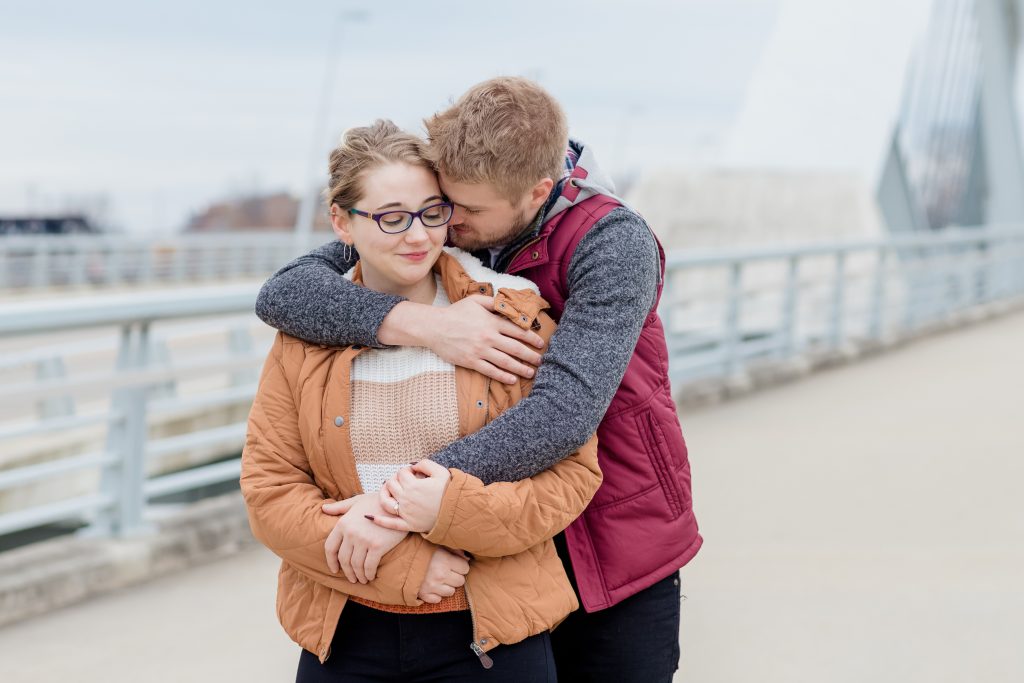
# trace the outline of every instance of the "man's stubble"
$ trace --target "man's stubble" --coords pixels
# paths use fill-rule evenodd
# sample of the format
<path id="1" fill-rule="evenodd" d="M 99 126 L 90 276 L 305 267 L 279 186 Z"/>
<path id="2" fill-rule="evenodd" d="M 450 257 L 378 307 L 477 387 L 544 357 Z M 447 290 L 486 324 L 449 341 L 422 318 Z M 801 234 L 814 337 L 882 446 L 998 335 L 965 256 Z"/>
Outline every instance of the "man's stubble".
<path id="1" fill-rule="evenodd" d="M 449 239 L 456 247 L 470 252 L 479 250 L 505 246 L 511 243 L 528 229 L 533 223 L 535 216 L 531 217 L 526 210 L 519 214 L 514 222 L 506 228 L 491 238 L 483 239 L 476 233 L 471 233 L 467 235 L 459 235 L 449 230 Z"/>

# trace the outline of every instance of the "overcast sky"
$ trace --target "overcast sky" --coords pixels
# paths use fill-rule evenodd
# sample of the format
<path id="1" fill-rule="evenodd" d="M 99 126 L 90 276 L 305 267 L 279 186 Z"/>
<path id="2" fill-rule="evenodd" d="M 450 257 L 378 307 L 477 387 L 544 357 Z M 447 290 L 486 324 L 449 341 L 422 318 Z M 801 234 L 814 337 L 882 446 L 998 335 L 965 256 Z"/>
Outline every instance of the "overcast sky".
<path id="1" fill-rule="evenodd" d="M 640 164 L 646 155 L 682 155 L 684 163 L 713 153 L 738 108 L 747 80 L 771 27 L 776 6 L 774 0 L 710 0 L 559 3 L 531 0 L 503 3 L 446 0 L 348 3 L 302 0 L 287 3 L 176 1 L 0 2 L 0 212 L 60 207 L 67 199 L 109 194 L 112 218 L 127 230 L 175 228 L 211 199 L 249 190 L 300 189 L 309 173 L 314 123 L 322 94 L 328 50 L 339 14 L 364 7 L 364 21 L 344 20 L 336 46 L 338 71 L 327 136 L 333 141 L 344 128 L 384 116 L 419 130 L 421 119 L 475 82 L 499 74 L 532 74 L 565 103 L 575 134 L 597 146 L 599 157 L 614 167 Z"/>
<path id="2" fill-rule="evenodd" d="M 476 82 L 495 75 L 517 74 L 535 77 L 566 105 L 574 135 L 595 146 L 599 160 L 616 172 L 641 166 L 689 166 L 720 162 L 732 146 L 736 121 L 747 121 L 744 135 L 761 136 L 748 122 L 764 104 L 747 96 L 752 76 L 766 68 L 761 60 L 779 51 L 771 45 L 778 17 L 796 0 L 595 0 L 578 4 L 531 0 L 500 3 L 460 0 L 349 2 L 298 0 L 288 3 L 182 0 L 171 3 L 112 0 L 73 2 L 3 0 L 0 13 L 0 213 L 61 208 L 69 200 L 82 203 L 102 194 L 110 198 L 109 216 L 118 227 L 135 232 L 176 229 L 211 200 L 250 191 L 301 190 L 310 172 L 311 152 L 330 46 L 335 49 L 337 72 L 323 149 L 346 128 L 383 116 L 419 131 L 421 119 Z M 803 53 L 806 61 L 829 46 L 827 34 Z M 364 9 L 361 19 L 337 18 Z"/>

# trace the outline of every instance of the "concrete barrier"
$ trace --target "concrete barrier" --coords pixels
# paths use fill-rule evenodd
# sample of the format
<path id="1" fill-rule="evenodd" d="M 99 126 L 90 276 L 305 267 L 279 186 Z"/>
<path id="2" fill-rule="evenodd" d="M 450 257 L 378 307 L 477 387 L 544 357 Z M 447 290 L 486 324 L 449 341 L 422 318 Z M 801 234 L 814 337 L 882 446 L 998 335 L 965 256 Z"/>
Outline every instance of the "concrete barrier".
<path id="1" fill-rule="evenodd" d="M 125 539 L 91 538 L 84 536 L 61 537 L 0 553 L 0 626 L 45 613 L 100 595 L 234 553 L 255 543 L 250 531 L 241 493 L 233 492 L 183 506 L 153 506 L 147 520 L 151 522 L 149 532 Z"/>

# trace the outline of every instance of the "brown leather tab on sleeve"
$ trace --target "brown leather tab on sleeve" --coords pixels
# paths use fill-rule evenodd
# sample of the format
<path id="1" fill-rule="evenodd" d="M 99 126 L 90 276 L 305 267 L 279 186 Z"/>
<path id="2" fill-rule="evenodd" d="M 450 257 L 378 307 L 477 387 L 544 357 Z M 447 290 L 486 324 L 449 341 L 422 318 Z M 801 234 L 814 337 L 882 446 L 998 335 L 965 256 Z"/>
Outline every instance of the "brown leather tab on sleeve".
<path id="1" fill-rule="evenodd" d="M 493 296 L 493 287 L 491 283 L 474 281 L 470 285 L 468 292 L 471 295 L 480 295 Z"/>
<path id="2" fill-rule="evenodd" d="M 549 306 L 548 302 L 531 290 L 515 290 L 500 288 L 495 299 L 495 312 L 503 315 L 523 329 L 531 329 L 541 311 L 546 310 Z"/>

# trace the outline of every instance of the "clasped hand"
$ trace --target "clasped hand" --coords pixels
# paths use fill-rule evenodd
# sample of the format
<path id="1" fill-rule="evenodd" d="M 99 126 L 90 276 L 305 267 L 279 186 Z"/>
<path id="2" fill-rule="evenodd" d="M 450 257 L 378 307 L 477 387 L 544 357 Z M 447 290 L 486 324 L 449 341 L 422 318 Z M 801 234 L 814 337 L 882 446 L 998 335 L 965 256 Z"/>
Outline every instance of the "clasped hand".
<path id="1" fill-rule="evenodd" d="M 381 506 L 378 494 L 374 492 L 358 495 L 344 500 L 324 504 L 321 510 L 330 515 L 341 515 L 325 542 L 325 553 L 328 566 L 333 573 L 343 572 L 349 582 L 365 584 L 374 579 L 381 558 L 405 538 L 408 532 L 392 530 L 375 524 L 369 518 L 387 514 Z"/>
<path id="2" fill-rule="evenodd" d="M 429 460 L 422 460 L 409 467 L 404 467 L 377 493 L 362 494 L 340 501 L 323 504 L 324 513 L 341 516 L 325 542 L 326 562 L 333 573 L 343 572 L 350 582 L 367 583 L 373 580 L 382 557 L 401 542 L 409 532 L 425 532 L 430 530 L 436 521 L 444 491 L 451 476 L 447 469 Z"/>
<path id="3" fill-rule="evenodd" d="M 379 526 L 396 531 L 428 533 L 434 526 L 437 520 L 445 490 L 452 476 L 448 469 L 430 460 L 421 460 L 411 466 L 400 469 L 380 490 L 380 504 L 387 514 L 373 516 L 373 522 Z"/>

